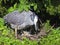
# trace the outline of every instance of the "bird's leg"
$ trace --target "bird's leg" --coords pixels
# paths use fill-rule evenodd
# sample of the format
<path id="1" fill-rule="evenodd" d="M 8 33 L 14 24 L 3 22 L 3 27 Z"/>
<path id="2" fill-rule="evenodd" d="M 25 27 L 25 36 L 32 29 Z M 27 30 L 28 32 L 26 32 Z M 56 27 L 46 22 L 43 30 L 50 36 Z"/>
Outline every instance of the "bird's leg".
<path id="1" fill-rule="evenodd" d="M 15 26 L 15 36 L 17 40 L 17 26 Z"/>

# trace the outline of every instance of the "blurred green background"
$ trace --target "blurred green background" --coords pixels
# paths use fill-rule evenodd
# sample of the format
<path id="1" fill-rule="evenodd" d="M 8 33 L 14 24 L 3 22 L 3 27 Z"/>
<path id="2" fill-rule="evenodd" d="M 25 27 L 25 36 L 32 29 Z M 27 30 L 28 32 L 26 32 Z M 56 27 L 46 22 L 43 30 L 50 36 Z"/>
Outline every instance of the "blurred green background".
<path id="1" fill-rule="evenodd" d="M 0 45 L 60 45 L 60 0 L 0 0 Z M 45 30 L 46 32 L 51 31 L 48 33 L 46 34 L 48 35 L 41 37 L 39 41 L 33 40 L 35 41 L 30 40 L 26 38 L 25 37 L 23 41 L 16 39 L 15 40 L 14 33 L 15 32 L 11 31 L 13 30 L 8 27 L 4 25 L 4 23 L 3 16 L 4 16 L 9 13 L 15 10 L 19 10 L 20 12 L 24 10 L 29 11 L 27 10 L 32 10 L 34 12 L 38 15 L 42 22 L 42 26 L 40 28 Z M 54 28 L 52 27 L 54 24 Z M 50 30 L 49 31 L 49 29 L 50 29 Z"/>

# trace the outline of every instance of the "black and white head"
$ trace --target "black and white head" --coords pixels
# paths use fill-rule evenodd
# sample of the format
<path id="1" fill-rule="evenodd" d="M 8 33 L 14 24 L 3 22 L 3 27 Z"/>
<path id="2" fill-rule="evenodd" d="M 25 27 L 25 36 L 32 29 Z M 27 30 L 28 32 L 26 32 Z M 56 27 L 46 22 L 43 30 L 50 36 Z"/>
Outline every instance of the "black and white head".
<path id="1" fill-rule="evenodd" d="M 31 20 L 33 21 L 34 27 L 36 31 L 39 29 L 39 19 L 37 15 L 33 12 L 30 12 L 31 16 Z"/>

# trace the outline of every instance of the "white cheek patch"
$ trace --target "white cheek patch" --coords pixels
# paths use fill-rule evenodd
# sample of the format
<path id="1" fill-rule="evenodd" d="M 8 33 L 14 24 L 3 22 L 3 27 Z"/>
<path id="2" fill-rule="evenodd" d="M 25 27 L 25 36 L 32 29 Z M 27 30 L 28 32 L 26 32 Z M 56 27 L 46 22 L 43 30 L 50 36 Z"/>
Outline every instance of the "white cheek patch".
<path id="1" fill-rule="evenodd" d="M 35 26 L 38 20 L 38 17 L 36 15 L 34 19 L 34 22 Z"/>
<path id="2" fill-rule="evenodd" d="M 34 19 L 35 30 L 38 30 L 37 21 L 38 21 L 38 17 L 36 15 Z"/>

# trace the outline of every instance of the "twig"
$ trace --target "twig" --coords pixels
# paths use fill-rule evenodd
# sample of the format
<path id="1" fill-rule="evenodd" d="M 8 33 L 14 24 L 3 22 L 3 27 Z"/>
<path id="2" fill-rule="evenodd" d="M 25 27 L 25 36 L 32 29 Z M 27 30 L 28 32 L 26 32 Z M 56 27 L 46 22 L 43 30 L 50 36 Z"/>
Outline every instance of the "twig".
<path id="1" fill-rule="evenodd" d="M 47 35 L 55 25 L 55 24 L 47 31 Z"/>
<path id="2" fill-rule="evenodd" d="M 42 22 L 40 18 L 39 20 L 42 26 Z"/>

